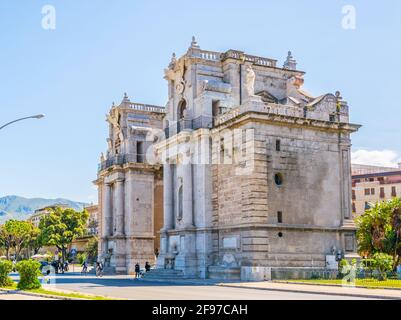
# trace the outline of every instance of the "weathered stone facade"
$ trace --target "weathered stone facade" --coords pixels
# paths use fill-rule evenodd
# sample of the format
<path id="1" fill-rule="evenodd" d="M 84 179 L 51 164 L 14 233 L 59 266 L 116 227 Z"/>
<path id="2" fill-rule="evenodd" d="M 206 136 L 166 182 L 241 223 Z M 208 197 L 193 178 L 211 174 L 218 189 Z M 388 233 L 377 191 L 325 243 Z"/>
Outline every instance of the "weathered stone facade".
<path id="1" fill-rule="evenodd" d="M 130 271 L 133 250 L 126 240 L 131 237 L 131 228 L 122 236 L 121 223 L 133 220 L 132 228 L 141 228 L 142 236 L 151 238 L 152 227 L 147 218 L 134 216 L 138 206 L 135 193 L 139 185 L 141 198 L 146 198 L 146 217 L 152 216 L 149 207 L 156 197 L 163 198 L 163 227 L 160 232 L 160 254 L 157 260 L 157 270 L 151 274 L 171 272 L 174 276 L 209 278 L 241 278 L 245 280 L 265 279 L 285 273 L 294 274 L 317 268 L 326 268 L 326 255 L 356 255 L 355 228 L 351 213 L 350 134 L 358 130 L 359 126 L 349 123 L 348 105 L 337 93 L 314 97 L 302 89 L 304 72 L 296 69 L 296 62 L 290 52 L 282 68 L 278 67 L 276 60 L 249 55 L 233 49 L 223 53 L 201 50 L 194 38 L 187 53 L 178 59 L 174 54 L 164 76 L 168 83 L 168 100 L 165 112 L 156 112 L 157 123 L 145 125 L 157 136 L 148 146 L 163 169 L 163 188 L 156 182 L 160 172 L 158 165 L 141 165 L 140 174 L 136 163 L 100 171 L 98 182 L 103 208 L 102 252 L 106 252 L 112 242 L 117 251 L 114 263 L 119 272 Z M 113 189 L 115 198 L 122 186 L 117 182 L 125 178 L 125 219 L 121 218 L 124 199 L 118 197 L 112 202 L 107 185 L 117 180 Z M 149 253 L 146 243 L 142 252 L 144 258 Z M 156 184 L 159 194 L 163 189 L 163 197 L 154 195 Z M 135 212 L 128 219 L 126 212 Z M 159 122 L 163 116 L 163 131 Z M 114 211 L 108 207 L 113 202 Z"/>
<path id="2" fill-rule="evenodd" d="M 99 167 L 98 178 L 95 183 L 98 187 L 98 191 L 100 219 L 100 237 L 99 256 L 104 259 L 111 272 L 133 274 L 136 262 L 143 266 L 145 262 L 154 263 L 155 259 L 155 253 L 158 249 L 159 237 L 157 232 L 161 227 L 163 222 L 162 205 L 162 174 L 160 165 L 153 165 L 149 163 L 146 151 L 153 140 L 149 141 L 153 131 L 162 128 L 162 119 L 164 115 L 164 108 L 140 104 L 131 103 L 126 95 L 119 106 L 113 106 L 107 118 L 110 126 L 107 155 L 102 154 Z"/>
<path id="3" fill-rule="evenodd" d="M 158 268 L 181 270 L 186 277 L 236 278 L 251 279 L 268 278 L 281 270 L 298 272 L 302 268 L 326 268 L 326 255 L 339 254 L 354 255 L 356 250 L 354 225 L 351 214 L 350 137 L 360 126 L 349 123 L 348 106 L 338 93 L 313 97 L 302 89 L 304 72 L 296 70 L 296 63 L 290 52 L 283 68 L 278 68 L 276 60 L 253 56 L 233 50 L 222 53 L 201 50 L 194 39 L 186 54 L 178 60 L 174 55 L 165 76 L 169 84 L 169 97 L 164 125 L 168 138 L 154 146 L 164 164 L 164 227 L 161 233 L 161 253 L 158 260 Z"/>

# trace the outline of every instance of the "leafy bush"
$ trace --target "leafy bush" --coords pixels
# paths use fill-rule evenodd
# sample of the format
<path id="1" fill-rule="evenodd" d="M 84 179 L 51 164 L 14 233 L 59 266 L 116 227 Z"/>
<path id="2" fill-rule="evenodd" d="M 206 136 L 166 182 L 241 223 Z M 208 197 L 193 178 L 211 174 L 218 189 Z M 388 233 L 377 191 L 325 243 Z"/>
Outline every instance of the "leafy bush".
<path id="1" fill-rule="evenodd" d="M 85 253 L 79 253 L 78 252 L 77 257 L 79 264 L 83 265 L 81 264 L 85 263 L 83 262 L 87 260 L 87 254 Z"/>
<path id="2" fill-rule="evenodd" d="M 391 272 L 392 271 L 393 261 L 393 257 L 387 254 L 383 253 L 375 253 L 373 256 L 373 265 L 375 269 L 379 272 L 379 280 L 386 280 L 387 278 L 387 272 Z"/>
<path id="3" fill-rule="evenodd" d="M 13 267 L 13 263 L 7 260 L 0 260 L 0 286 L 2 287 L 11 286 L 13 283 L 12 279 L 7 275 L 12 271 Z"/>
<path id="4" fill-rule="evenodd" d="M 370 271 L 374 269 L 374 260 L 372 259 L 364 259 L 362 260 L 361 261 L 361 267 L 366 270 L 369 270 Z"/>
<path id="5" fill-rule="evenodd" d="M 343 259 L 339 262 L 338 267 L 338 278 L 340 278 L 340 279 L 344 277 L 348 274 L 350 269 L 350 265 L 348 261 L 349 260 Z"/>
<path id="6" fill-rule="evenodd" d="M 40 266 L 41 266 L 39 262 L 32 260 L 24 260 L 26 261 L 22 261 L 17 264 L 17 271 L 19 272 L 20 276 L 20 280 L 17 287 L 21 290 L 38 289 L 42 287 L 38 278 L 41 274 L 40 269 L 39 271 Z"/>

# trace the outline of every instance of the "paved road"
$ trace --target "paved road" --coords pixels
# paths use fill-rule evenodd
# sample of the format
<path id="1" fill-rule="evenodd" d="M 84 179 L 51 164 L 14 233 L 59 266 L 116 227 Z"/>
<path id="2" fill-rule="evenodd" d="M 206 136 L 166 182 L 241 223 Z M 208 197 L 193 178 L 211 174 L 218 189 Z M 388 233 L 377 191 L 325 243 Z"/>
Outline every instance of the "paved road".
<path id="1" fill-rule="evenodd" d="M 77 274 L 67 274 L 65 275 L 58 275 L 54 285 L 56 289 L 62 290 L 77 291 L 85 293 L 126 299 L 139 300 L 178 300 L 182 299 L 191 300 L 288 300 L 347 300 L 364 299 L 354 297 L 337 295 L 315 294 L 287 292 L 240 288 L 223 287 L 212 285 L 190 285 L 176 284 L 169 282 L 165 282 L 136 280 L 122 276 L 111 276 L 100 278 L 89 276 L 84 277 Z"/>

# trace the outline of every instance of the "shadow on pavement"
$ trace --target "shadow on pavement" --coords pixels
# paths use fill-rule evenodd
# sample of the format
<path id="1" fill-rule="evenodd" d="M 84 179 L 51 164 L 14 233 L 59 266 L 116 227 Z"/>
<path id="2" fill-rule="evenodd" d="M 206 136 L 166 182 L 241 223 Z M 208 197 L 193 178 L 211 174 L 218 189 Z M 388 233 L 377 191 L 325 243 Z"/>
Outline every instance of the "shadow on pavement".
<path id="1" fill-rule="evenodd" d="M 239 283 L 242 281 L 202 280 L 193 279 L 181 280 L 154 280 L 156 281 L 150 280 L 134 279 L 133 277 L 115 276 L 110 276 L 106 275 L 102 277 L 97 277 L 93 274 L 83 275 L 78 272 L 68 272 L 64 274 L 57 274 L 55 277 L 55 285 L 70 284 L 92 285 L 91 287 L 107 286 L 108 287 L 146 287 L 157 286 L 161 287 L 170 286 L 178 286 L 182 287 L 197 286 L 212 286 L 216 284 L 224 282 L 227 283 Z M 12 274 L 12 279 L 18 281 L 19 278 L 17 274 Z"/>

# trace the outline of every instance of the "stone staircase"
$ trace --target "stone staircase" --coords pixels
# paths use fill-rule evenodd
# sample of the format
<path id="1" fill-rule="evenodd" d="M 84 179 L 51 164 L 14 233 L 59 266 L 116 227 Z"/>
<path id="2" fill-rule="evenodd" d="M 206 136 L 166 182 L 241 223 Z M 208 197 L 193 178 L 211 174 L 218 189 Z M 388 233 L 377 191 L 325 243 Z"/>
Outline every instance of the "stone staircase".
<path id="1" fill-rule="evenodd" d="M 147 280 L 170 280 L 175 279 L 179 280 L 186 279 L 185 275 L 184 275 L 183 271 L 179 270 L 167 269 L 151 269 L 151 270 L 143 275 L 142 279 Z"/>

